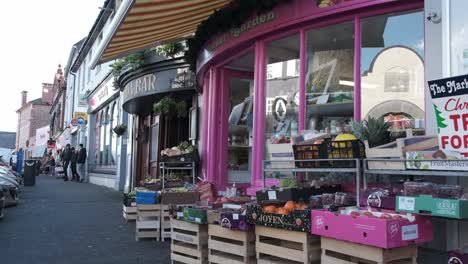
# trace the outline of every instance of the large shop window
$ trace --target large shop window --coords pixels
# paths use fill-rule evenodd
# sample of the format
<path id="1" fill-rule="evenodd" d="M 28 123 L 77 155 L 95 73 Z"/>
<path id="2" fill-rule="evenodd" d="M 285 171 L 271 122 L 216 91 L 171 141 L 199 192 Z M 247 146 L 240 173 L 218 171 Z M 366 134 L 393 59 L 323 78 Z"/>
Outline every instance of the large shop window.
<path id="1" fill-rule="evenodd" d="M 362 20 L 361 82 L 362 100 L 361 108 L 362 118 L 373 117 L 383 117 L 392 125 L 391 130 L 396 133 L 408 128 L 421 129 L 424 122 L 424 65 L 423 61 L 424 49 L 424 19 L 423 12 L 411 12 L 409 13 L 390 14 L 374 17 L 366 18 Z"/>
<path id="2" fill-rule="evenodd" d="M 95 154 L 96 168 L 115 168 L 116 163 L 117 149 L 117 135 L 113 132 L 113 128 L 118 124 L 118 102 L 113 102 L 102 110 L 96 115 L 95 138 Z"/>
<path id="3" fill-rule="evenodd" d="M 228 177 L 228 182 L 251 182 L 250 171 L 252 158 L 253 132 L 253 115 L 254 104 L 253 100 L 254 88 L 253 76 L 254 66 L 254 52 L 252 51 L 225 66 L 228 70 L 227 76 L 230 76 L 227 83 L 228 87 L 229 102 L 228 137 L 227 159 Z M 229 74 L 234 74 L 235 77 Z"/>
<path id="4" fill-rule="evenodd" d="M 277 152 L 278 148 L 291 148 L 291 137 L 298 134 L 299 113 L 299 52 L 300 48 L 299 35 L 297 34 L 267 43 L 266 48 L 267 67 L 266 72 L 266 88 L 265 86 L 266 102 L 265 135 L 265 156 L 268 160 L 271 153 Z"/>
<path id="5" fill-rule="evenodd" d="M 306 95 L 307 123 L 305 127 L 319 131 L 334 133 L 338 133 L 348 128 L 349 121 L 353 120 L 354 98 L 354 23 L 349 22 L 312 30 L 307 33 L 307 56 Z"/>

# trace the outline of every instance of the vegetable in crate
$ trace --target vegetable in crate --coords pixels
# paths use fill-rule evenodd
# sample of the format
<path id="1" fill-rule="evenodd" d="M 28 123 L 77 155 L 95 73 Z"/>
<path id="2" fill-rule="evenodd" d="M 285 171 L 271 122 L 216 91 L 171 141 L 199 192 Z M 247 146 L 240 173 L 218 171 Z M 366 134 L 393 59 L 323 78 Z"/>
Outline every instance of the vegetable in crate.
<path id="1" fill-rule="evenodd" d="M 324 195 L 323 193 L 321 197 L 322 205 L 325 206 L 330 206 L 334 204 L 335 200 L 335 195 L 331 193 L 324 193 Z"/>
<path id="2" fill-rule="evenodd" d="M 433 183 L 427 182 L 409 182 L 409 181 L 404 183 L 404 194 L 407 196 L 431 195 L 434 197 L 437 197 L 437 191 L 435 188 Z"/>
<path id="3" fill-rule="evenodd" d="M 458 199 L 463 196 L 464 190 L 462 186 L 458 185 L 442 185 L 442 184 L 436 186 L 437 192 L 439 198 L 454 199 Z"/>
<path id="4" fill-rule="evenodd" d="M 354 196 L 348 193 L 341 192 L 337 192 L 335 195 L 335 204 L 339 205 L 348 206 L 355 204 L 356 201 Z"/>
<path id="5" fill-rule="evenodd" d="M 298 187 L 298 184 L 296 179 L 288 178 L 284 179 L 282 179 L 280 180 L 281 188 L 293 188 Z"/>

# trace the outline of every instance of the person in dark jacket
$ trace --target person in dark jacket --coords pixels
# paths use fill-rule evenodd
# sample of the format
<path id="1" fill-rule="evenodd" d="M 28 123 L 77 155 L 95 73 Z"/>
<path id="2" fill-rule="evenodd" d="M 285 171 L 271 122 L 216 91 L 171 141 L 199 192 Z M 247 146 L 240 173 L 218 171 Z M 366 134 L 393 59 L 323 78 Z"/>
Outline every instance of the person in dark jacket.
<path id="1" fill-rule="evenodd" d="M 85 180 L 85 165 L 87 157 L 86 148 L 84 148 L 83 144 L 79 144 L 79 151 L 77 164 L 78 174 L 80 178 L 80 182 L 84 182 Z"/>
<path id="2" fill-rule="evenodd" d="M 63 163 L 64 177 L 64 181 L 68 181 L 68 174 L 67 170 L 71 160 L 71 153 L 70 144 L 67 144 L 64 151 L 63 152 L 63 160 L 62 158 Z"/>
<path id="3" fill-rule="evenodd" d="M 72 181 L 79 181 L 79 177 L 77 173 L 77 164 L 78 154 L 74 147 L 72 147 L 71 150 L 71 157 L 70 164 L 72 175 Z"/>

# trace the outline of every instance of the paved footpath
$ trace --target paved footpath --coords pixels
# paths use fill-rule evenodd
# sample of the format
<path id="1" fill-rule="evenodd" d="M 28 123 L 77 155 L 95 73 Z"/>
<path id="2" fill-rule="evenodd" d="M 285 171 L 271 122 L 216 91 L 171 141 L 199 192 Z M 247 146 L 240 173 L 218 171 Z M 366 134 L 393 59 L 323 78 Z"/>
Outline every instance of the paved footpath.
<path id="1" fill-rule="evenodd" d="M 169 243 L 157 242 L 153 240 L 135 241 L 135 224 L 125 222 L 122 217 L 122 201 L 120 193 L 110 189 L 90 184 L 67 182 L 50 177 L 41 175 L 37 179 L 35 186 L 23 188 L 20 194 L 20 205 L 7 208 L 4 219 L 0 221 L 0 263 L 11 264 L 75 264 L 109 264 L 123 264 L 170 263 Z"/>

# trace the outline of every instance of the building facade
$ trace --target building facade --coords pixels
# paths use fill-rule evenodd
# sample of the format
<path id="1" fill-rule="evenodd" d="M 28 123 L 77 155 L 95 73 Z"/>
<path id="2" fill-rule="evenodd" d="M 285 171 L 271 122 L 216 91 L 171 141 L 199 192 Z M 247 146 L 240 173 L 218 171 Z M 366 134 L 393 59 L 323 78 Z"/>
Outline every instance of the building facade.
<path id="1" fill-rule="evenodd" d="M 77 133 L 77 144 L 82 143 L 86 146 L 88 153 L 87 167 L 88 179 L 92 183 L 116 189 L 123 190 L 124 181 L 119 180 L 125 175 L 125 160 L 120 153 L 126 151 L 126 142 L 116 135 L 112 130 L 115 125 L 126 121 L 126 113 L 121 111 L 120 92 L 114 85 L 114 81 L 111 69 L 112 61 L 99 65 L 93 69 L 89 67 L 90 58 L 102 40 L 102 32 L 108 28 L 113 18 L 116 1 L 112 0 L 106 0 L 104 5 L 86 39 L 82 43 L 78 53 L 69 68 L 69 76 L 73 75 L 73 95 L 69 100 L 73 106 L 68 106 L 70 110 L 67 113 L 70 125 L 77 124 L 77 129 L 71 134 Z"/>
<path id="2" fill-rule="evenodd" d="M 36 130 L 49 124 L 49 113 L 53 99 L 56 93 L 53 84 L 43 83 L 42 86 L 42 97 L 28 102 L 27 101 L 27 91 L 23 91 L 21 98 L 21 107 L 16 111 L 18 115 L 18 124 L 16 136 L 16 150 L 23 149 L 25 158 L 30 158 L 36 141 Z"/>

